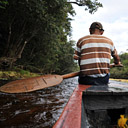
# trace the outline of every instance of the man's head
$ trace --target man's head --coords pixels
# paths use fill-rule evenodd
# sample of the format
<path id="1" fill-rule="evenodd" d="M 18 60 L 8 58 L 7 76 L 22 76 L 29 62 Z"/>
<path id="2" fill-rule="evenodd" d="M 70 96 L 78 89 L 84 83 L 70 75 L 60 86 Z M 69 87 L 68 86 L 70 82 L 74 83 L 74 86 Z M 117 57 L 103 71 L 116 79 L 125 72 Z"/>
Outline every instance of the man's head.
<path id="1" fill-rule="evenodd" d="M 95 34 L 102 35 L 104 31 L 102 24 L 99 22 L 93 22 L 90 27 L 89 29 L 90 33 L 91 34 Z"/>

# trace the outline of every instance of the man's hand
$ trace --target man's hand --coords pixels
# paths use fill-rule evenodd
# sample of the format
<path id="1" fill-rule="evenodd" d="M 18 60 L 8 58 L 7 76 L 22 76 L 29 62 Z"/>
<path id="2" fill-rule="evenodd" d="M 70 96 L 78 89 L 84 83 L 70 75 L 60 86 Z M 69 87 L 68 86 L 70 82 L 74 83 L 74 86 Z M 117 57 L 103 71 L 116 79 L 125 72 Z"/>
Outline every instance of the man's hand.
<path id="1" fill-rule="evenodd" d="M 120 61 L 118 64 L 112 63 L 112 65 L 111 63 L 109 67 L 111 68 L 114 67 L 123 67 L 123 63 L 122 65 Z"/>

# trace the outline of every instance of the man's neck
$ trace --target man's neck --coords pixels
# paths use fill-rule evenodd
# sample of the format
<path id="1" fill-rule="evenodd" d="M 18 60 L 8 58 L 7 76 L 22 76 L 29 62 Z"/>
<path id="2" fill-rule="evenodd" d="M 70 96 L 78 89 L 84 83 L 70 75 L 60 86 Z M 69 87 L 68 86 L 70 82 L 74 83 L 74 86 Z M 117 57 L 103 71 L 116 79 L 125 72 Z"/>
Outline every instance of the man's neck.
<path id="1" fill-rule="evenodd" d="M 96 31 L 92 34 L 99 35 L 100 35 L 102 34 L 98 31 Z"/>
<path id="2" fill-rule="evenodd" d="M 102 35 L 103 33 L 97 29 L 96 28 L 93 34 L 98 35 Z"/>

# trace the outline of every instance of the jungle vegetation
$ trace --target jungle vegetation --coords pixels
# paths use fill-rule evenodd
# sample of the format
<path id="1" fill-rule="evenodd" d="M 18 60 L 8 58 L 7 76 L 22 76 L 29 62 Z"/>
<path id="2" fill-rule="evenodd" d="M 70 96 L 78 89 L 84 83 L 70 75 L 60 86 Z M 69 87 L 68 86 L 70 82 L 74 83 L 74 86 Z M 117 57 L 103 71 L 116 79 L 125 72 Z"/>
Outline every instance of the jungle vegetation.
<path id="1" fill-rule="evenodd" d="M 93 14 L 100 7 L 103 5 L 97 0 L 39 0 L 21 0 L 23 1 L 15 0 L 0 0 L 0 71 L 21 69 L 23 70 L 45 74 L 52 73 L 63 74 L 71 72 L 77 70 L 78 67 L 73 58 L 75 41 L 71 40 L 72 32 L 71 21 L 71 17 L 75 16 L 75 11 L 72 5 L 75 4 L 79 6 L 84 6 L 86 11 L 88 11 Z M 127 53 L 125 53 L 120 55 L 122 62 L 125 66 L 122 68 L 115 68 L 111 69 L 111 76 L 116 77 L 121 77 L 127 78 L 128 74 L 128 57 Z"/>
<path id="2" fill-rule="evenodd" d="M 109 75 L 113 78 L 122 79 L 128 79 L 128 53 L 126 52 L 124 53 L 122 53 L 118 56 L 120 56 L 121 63 L 123 64 L 123 67 L 119 67 L 113 68 L 110 70 L 110 74 L 112 75 Z M 112 60 L 113 62 L 113 59 Z"/>
<path id="3" fill-rule="evenodd" d="M 53 73 L 62 74 L 74 71 L 77 67 L 77 66 L 73 59 L 74 49 L 73 50 L 74 41 L 70 39 L 72 31 L 71 26 L 71 16 L 75 16 L 75 11 L 73 8 L 72 4 L 76 4 L 79 6 L 85 6 L 85 10 L 87 10 L 91 13 L 97 12 L 98 7 L 102 7 L 102 4 L 96 0 L 78 0 L 74 1 L 66 0 L 21 0 L 23 1 L 15 0 L 0 0 L 0 58 L 0 70 L 12 70 L 18 68 L 29 71 L 34 72 L 38 72 L 46 74 L 49 73 Z"/>

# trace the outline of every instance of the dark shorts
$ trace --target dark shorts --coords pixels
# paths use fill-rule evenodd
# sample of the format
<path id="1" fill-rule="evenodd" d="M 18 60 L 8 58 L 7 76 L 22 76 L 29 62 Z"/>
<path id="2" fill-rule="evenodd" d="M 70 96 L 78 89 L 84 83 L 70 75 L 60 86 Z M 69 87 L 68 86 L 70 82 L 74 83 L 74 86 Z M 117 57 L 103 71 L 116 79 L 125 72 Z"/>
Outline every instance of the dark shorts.
<path id="1" fill-rule="evenodd" d="M 99 77 L 95 78 L 87 76 L 81 77 L 80 75 L 78 81 L 80 83 L 78 84 L 91 85 L 108 85 L 109 81 L 109 74 L 108 74 L 104 77 Z"/>

